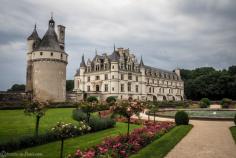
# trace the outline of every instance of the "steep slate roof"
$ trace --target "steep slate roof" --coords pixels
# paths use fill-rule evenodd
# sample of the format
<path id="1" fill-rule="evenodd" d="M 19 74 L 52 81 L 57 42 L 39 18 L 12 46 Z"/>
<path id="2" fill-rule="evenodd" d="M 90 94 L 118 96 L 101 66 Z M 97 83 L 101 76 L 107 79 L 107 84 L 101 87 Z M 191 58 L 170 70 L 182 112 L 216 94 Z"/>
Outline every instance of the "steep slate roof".
<path id="1" fill-rule="evenodd" d="M 109 58 L 111 61 L 112 62 L 117 61 L 118 63 L 120 56 L 118 52 L 119 51 L 114 51 L 109 57 Z"/>
<path id="2" fill-rule="evenodd" d="M 36 28 L 36 24 L 32 33 L 27 39 L 28 40 L 41 40 L 38 35 Z"/>
<path id="3" fill-rule="evenodd" d="M 54 23 L 55 23 L 53 19 L 51 18 L 49 22 L 49 26 L 47 31 L 41 41 L 37 49 L 37 50 L 48 51 L 55 51 L 64 52 L 64 50 L 60 48 L 59 41 L 58 43 L 58 38 L 54 28 Z"/>
<path id="4" fill-rule="evenodd" d="M 86 67 L 86 65 L 84 59 L 84 54 L 82 57 L 82 60 L 80 64 L 80 67 Z"/>

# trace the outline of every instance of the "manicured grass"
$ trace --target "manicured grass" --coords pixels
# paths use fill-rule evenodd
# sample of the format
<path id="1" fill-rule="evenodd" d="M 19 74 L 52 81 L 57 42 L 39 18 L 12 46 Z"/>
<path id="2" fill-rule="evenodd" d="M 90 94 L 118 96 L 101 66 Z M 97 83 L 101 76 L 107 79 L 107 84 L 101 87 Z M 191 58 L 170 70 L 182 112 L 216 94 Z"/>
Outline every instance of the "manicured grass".
<path id="1" fill-rule="evenodd" d="M 82 136 L 80 136 L 73 138 L 67 139 L 64 144 L 64 150 L 65 156 L 69 154 L 69 153 L 73 153 L 79 148 L 83 150 L 84 149 L 88 148 L 97 144 L 101 143 L 104 138 L 109 137 L 115 136 L 121 133 L 126 133 L 127 131 L 127 124 L 125 123 L 116 123 L 116 124 L 115 128 L 112 128 L 101 131 L 94 133 L 87 134 Z M 18 151 L 18 153 L 23 153 L 27 152 L 32 153 L 40 153 L 44 155 L 41 157 L 48 158 L 59 157 L 60 145 L 60 141 L 56 141 L 51 143 L 38 146 Z M 133 123 L 130 127 L 132 131 L 134 128 L 141 127 L 138 125 L 133 125 Z"/>
<path id="2" fill-rule="evenodd" d="M 234 137 L 235 144 L 236 142 L 236 126 L 232 126 L 234 127 L 230 127 L 230 129 L 233 139 Z"/>
<path id="3" fill-rule="evenodd" d="M 193 125 L 180 125 L 182 126 L 177 126 L 172 129 L 172 130 L 153 142 L 152 143 L 141 150 L 136 154 L 130 157 L 133 158 L 163 158 L 178 142 L 191 130 L 192 126 Z"/>
<path id="4" fill-rule="evenodd" d="M 25 115 L 23 110 L 0 110 L 0 143 L 3 143 L 8 141 L 12 139 L 17 139 L 23 136 L 32 135 L 34 134 L 35 126 L 35 117 L 31 116 L 27 116 Z M 56 124 L 56 122 L 61 121 L 73 123 L 78 123 L 72 119 L 72 112 L 73 108 L 56 108 L 54 109 L 48 109 L 45 116 L 42 117 L 40 121 L 39 130 L 39 134 L 40 134 L 44 133 Z"/>

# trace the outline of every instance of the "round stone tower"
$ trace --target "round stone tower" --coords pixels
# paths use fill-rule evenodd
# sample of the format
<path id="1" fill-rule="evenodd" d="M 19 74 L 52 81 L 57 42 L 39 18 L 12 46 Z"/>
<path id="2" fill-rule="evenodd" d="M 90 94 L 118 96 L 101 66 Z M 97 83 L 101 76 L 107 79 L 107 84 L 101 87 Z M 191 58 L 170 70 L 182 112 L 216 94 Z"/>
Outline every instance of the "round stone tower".
<path id="1" fill-rule="evenodd" d="M 26 92 L 31 99 L 35 99 L 41 101 L 61 102 L 66 100 L 66 72 L 67 60 L 68 56 L 64 49 L 65 26 L 59 25 L 58 28 L 58 35 L 56 34 L 55 29 L 55 21 L 51 18 L 48 25 L 48 29 L 42 39 L 39 38 L 37 31 L 35 26 L 33 33 L 27 38 L 28 51 L 27 56 L 27 71 L 26 88 Z"/>

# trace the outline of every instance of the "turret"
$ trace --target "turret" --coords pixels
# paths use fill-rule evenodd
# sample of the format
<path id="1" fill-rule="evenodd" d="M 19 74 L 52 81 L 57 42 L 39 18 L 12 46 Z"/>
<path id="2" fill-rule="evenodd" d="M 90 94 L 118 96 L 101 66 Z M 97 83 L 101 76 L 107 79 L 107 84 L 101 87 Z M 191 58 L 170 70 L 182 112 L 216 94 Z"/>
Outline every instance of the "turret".
<path id="1" fill-rule="evenodd" d="M 84 55 L 82 55 L 82 59 L 80 65 L 80 74 L 81 76 L 84 75 L 86 68 L 85 60 L 84 59 Z"/>
<path id="2" fill-rule="evenodd" d="M 40 42 L 41 39 L 39 37 L 36 29 L 36 25 L 35 24 L 34 29 L 32 33 L 27 39 L 28 52 L 31 52 L 35 50 Z"/>
<path id="3" fill-rule="evenodd" d="M 181 80 L 181 78 L 180 69 L 178 68 L 177 67 L 174 71 L 178 76 Z"/>

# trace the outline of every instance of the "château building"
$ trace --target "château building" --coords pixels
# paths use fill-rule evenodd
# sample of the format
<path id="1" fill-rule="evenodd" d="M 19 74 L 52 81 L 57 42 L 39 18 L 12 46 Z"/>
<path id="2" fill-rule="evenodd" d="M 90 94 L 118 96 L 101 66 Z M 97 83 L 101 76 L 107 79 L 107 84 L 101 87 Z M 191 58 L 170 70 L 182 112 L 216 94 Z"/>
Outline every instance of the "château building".
<path id="1" fill-rule="evenodd" d="M 48 29 L 42 39 L 38 35 L 36 28 L 36 25 L 31 35 L 27 39 L 28 50 L 27 53 L 27 67 L 26 88 L 26 92 L 31 99 L 35 99 L 41 101 L 47 101 L 58 102 L 65 101 L 66 97 L 66 73 L 67 59 L 68 55 L 65 51 L 65 46 L 64 42 L 65 38 L 65 27 L 61 25 L 57 25 L 57 34 L 55 31 L 55 22 L 51 16 L 48 25 Z"/>
<path id="2" fill-rule="evenodd" d="M 179 69 L 175 69 L 174 71 L 169 71 L 145 65 L 141 57 L 140 63 L 137 59 L 134 54 L 130 53 L 129 49 L 120 48 L 116 49 L 114 47 L 114 51 L 110 55 L 106 54 L 98 55 L 97 52 L 95 56 L 91 61 L 89 58 L 85 64 L 84 54 L 82 57 L 82 60 L 80 64 L 80 68 L 76 72 L 74 79 L 74 90 L 77 95 L 77 100 L 81 100 L 85 99 L 90 96 L 95 96 L 99 98 L 97 99 L 104 100 L 109 96 L 113 96 L 119 99 L 129 99 L 129 98 L 141 100 L 156 100 L 160 101 L 165 100 L 177 100 L 175 101 L 183 100 L 184 96 L 184 84 L 181 78 Z"/>

